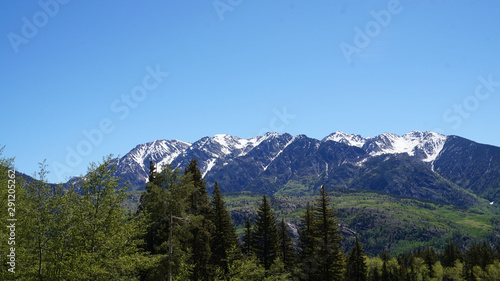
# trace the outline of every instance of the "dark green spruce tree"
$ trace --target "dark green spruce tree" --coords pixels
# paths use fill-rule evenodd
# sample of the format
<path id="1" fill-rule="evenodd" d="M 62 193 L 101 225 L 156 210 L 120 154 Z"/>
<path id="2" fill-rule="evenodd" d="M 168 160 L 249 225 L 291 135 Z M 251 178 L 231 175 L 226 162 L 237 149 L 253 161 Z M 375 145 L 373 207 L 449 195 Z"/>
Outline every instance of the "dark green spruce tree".
<path id="1" fill-rule="evenodd" d="M 252 225 L 250 220 L 248 216 L 245 223 L 245 231 L 242 238 L 242 243 L 241 247 L 242 253 L 246 256 L 250 256 L 254 254 L 254 246 Z"/>
<path id="2" fill-rule="evenodd" d="M 185 169 L 184 173 L 190 180 L 194 186 L 193 190 L 189 196 L 189 200 L 190 204 L 188 208 L 188 213 L 195 215 L 202 215 L 205 217 L 210 217 L 211 209 L 209 205 L 209 200 L 208 193 L 206 187 L 206 183 L 202 176 L 201 172 L 198 166 L 198 159 L 192 159 L 189 164 Z"/>
<path id="3" fill-rule="evenodd" d="M 271 209 L 270 204 L 265 194 L 258 210 L 258 215 L 255 220 L 254 239 L 255 252 L 257 257 L 266 270 L 269 270 L 274 261 L 280 255 L 279 244 L 279 237 L 275 217 Z"/>
<path id="4" fill-rule="evenodd" d="M 189 206 L 187 212 L 190 216 L 190 236 L 187 242 L 187 248 L 191 249 L 192 253 L 190 263 L 194 266 L 191 280 L 212 280 L 215 274 L 214 267 L 210 262 L 212 253 L 210 245 L 215 228 L 211 219 L 213 211 L 209 204 L 209 199 L 205 181 L 202 177 L 201 171 L 198 167 L 198 163 L 197 159 L 192 159 L 189 164 L 185 169 L 185 175 L 193 185 L 193 189 L 189 197 Z"/>
<path id="5" fill-rule="evenodd" d="M 188 198 L 193 189 L 193 186 L 185 176 L 181 174 L 179 169 L 174 169 L 169 165 L 163 166 L 161 172 L 158 173 L 151 162 L 150 169 L 149 181 L 146 185 L 146 189 L 141 196 L 141 203 L 138 209 L 138 213 L 147 217 L 148 221 L 147 231 L 143 238 L 144 242 L 143 248 L 162 261 L 154 268 L 146 272 L 141 272 L 141 280 L 167 280 L 170 275 L 176 278 L 183 278 L 190 274 L 185 270 L 180 270 L 186 268 L 188 252 L 184 246 L 186 238 L 189 233 L 189 219 L 186 211 L 190 202 Z"/>
<path id="6" fill-rule="evenodd" d="M 215 228 L 214 234 L 211 241 L 212 263 L 227 273 L 228 267 L 228 254 L 232 248 L 236 246 L 238 242 L 238 238 L 229 213 L 226 208 L 220 188 L 216 180 L 212 196 L 211 205 L 213 211 L 212 220 L 214 224 Z"/>
<path id="7" fill-rule="evenodd" d="M 359 241 L 358 236 L 356 233 L 355 243 L 347 259 L 346 276 L 346 281 L 367 281 L 367 266 L 365 260 L 365 256 L 363 248 L 361 243 Z"/>
<path id="8" fill-rule="evenodd" d="M 315 276 L 317 273 L 317 264 L 315 252 L 316 251 L 315 242 L 314 225 L 313 227 L 314 219 L 314 215 L 313 206 L 307 201 L 306 209 L 302 221 L 302 225 L 299 230 L 299 258 L 301 262 L 300 267 L 300 280 L 315 280 Z"/>
<path id="9" fill-rule="evenodd" d="M 156 164 L 152 161 L 150 161 L 150 168 L 148 180 L 149 183 L 154 183 L 156 178 L 157 173 L 156 168 Z"/>
<path id="10" fill-rule="evenodd" d="M 315 229 L 314 234 L 317 245 L 317 254 L 318 270 L 319 276 L 317 280 L 323 280 L 327 281 L 334 280 L 342 280 L 344 276 L 345 259 L 344 254 L 340 247 L 341 245 L 342 238 L 336 217 L 336 213 L 333 207 L 330 206 L 330 200 L 323 184 L 318 197 L 314 211 L 314 221 L 313 225 Z"/>
<path id="11" fill-rule="evenodd" d="M 443 267 L 452 267 L 455 265 L 455 261 L 458 260 L 462 262 L 463 260 L 463 255 L 460 249 L 455 245 L 453 241 L 451 241 L 446 245 L 443 253 L 441 257 L 441 262 Z"/>
<path id="12" fill-rule="evenodd" d="M 432 247 L 429 246 L 428 245 L 422 253 L 422 258 L 423 258 L 425 263 L 429 269 L 429 271 L 430 277 L 434 277 L 433 265 L 439 260 L 435 251 Z"/>
<path id="13" fill-rule="evenodd" d="M 383 261 L 383 263 L 381 275 L 381 280 L 388 281 L 392 281 L 392 274 L 388 268 L 387 267 L 387 261 Z"/>
<path id="14" fill-rule="evenodd" d="M 278 227 L 279 241 L 280 246 L 281 258 L 284 264 L 285 269 L 290 272 L 296 267 L 297 259 L 297 254 L 294 246 L 284 218 L 283 217 Z"/>

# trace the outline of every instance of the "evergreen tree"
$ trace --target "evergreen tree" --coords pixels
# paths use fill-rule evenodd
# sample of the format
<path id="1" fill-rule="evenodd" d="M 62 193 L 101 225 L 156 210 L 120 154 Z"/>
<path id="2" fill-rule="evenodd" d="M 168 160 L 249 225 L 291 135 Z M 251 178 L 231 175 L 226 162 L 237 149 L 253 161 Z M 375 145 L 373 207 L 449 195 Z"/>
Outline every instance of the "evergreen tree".
<path id="1" fill-rule="evenodd" d="M 222 193 L 218 184 L 216 180 L 211 201 L 211 206 L 213 210 L 213 216 L 212 220 L 215 226 L 214 234 L 212 237 L 211 245 L 212 257 L 212 263 L 223 269 L 226 273 L 228 269 L 228 262 L 227 264 L 228 257 L 227 255 L 232 248 L 237 245 L 238 239 L 229 213 L 224 205 L 225 203 L 223 199 Z"/>
<path id="2" fill-rule="evenodd" d="M 316 248 L 314 228 L 313 224 L 314 222 L 314 213 L 313 208 L 309 202 L 307 202 L 306 209 L 302 221 L 302 225 L 299 230 L 299 256 L 301 263 L 301 272 L 300 276 L 301 280 L 314 280 L 315 275 L 317 270 L 317 263 L 315 254 Z"/>
<path id="3" fill-rule="evenodd" d="M 391 281 L 392 279 L 392 275 L 388 268 L 387 267 L 387 261 L 384 261 L 383 263 L 381 275 L 381 280 L 387 281 Z"/>
<path id="4" fill-rule="evenodd" d="M 152 161 L 150 161 L 150 167 L 148 181 L 150 183 L 155 183 L 155 181 L 157 173 L 156 168 L 156 164 Z"/>
<path id="5" fill-rule="evenodd" d="M 324 280 L 328 281 L 333 280 L 342 280 L 344 274 L 345 258 L 340 246 L 342 239 L 334 210 L 330 205 L 330 200 L 323 184 L 321 188 L 314 211 L 314 217 L 315 239 L 318 247 L 317 252 L 318 270 L 319 276 L 318 280 Z"/>
<path id="6" fill-rule="evenodd" d="M 481 248 L 482 257 L 480 266 L 484 269 L 486 269 L 486 267 L 494 262 L 494 256 L 493 252 L 491 248 L 486 242 L 487 241 L 483 241 Z"/>
<path id="7" fill-rule="evenodd" d="M 188 210 L 188 214 L 198 215 L 202 215 L 206 217 L 209 217 L 211 211 L 209 205 L 209 199 L 206 187 L 206 183 L 202 176 L 201 172 L 198 167 L 198 159 L 192 159 L 189 164 L 185 169 L 184 173 L 190 180 L 194 186 L 193 190 L 189 196 L 189 200 L 190 204 Z"/>
<path id="8" fill-rule="evenodd" d="M 189 203 L 187 213 L 190 214 L 190 239 L 188 239 L 186 246 L 193 251 L 190 262 L 194 265 L 193 271 L 192 280 L 208 280 L 213 279 L 215 272 L 213 267 L 210 263 L 212 254 L 210 246 L 211 238 L 215 228 L 211 219 L 213 211 L 209 204 L 209 200 L 205 182 L 198 167 L 198 160 L 192 159 L 186 168 L 184 174 L 193 185 L 193 189 L 189 196 Z"/>
<path id="9" fill-rule="evenodd" d="M 254 249 L 255 251 L 253 244 L 254 240 L 253 236 L 252 225 L 248 216 L 245 223 L 245 231 L 242 238 L 242 253 L 246 256 L 250 256 L 254 254 Z"/>
<path id="10" fill-rule="evenodd" d="M 347 259 L 346 276 L 347 281 L 367 281 L 367 266 L 365 260 L 365 256 L 364 251 L 356 233 L 355 243 Z"/>
<path id="11" fill-rule="evenodd" d="M 186 217 L 185 209 L 187 208 L 187 197 L 190 192 L 191 188 L 182 182 L 187 180 L 183 178 L 178 169 L 172 170 L 170 165 L 163 167 L 161 173 L 157 174 L 153 177 L 149 176 L 154 179 L 146 184 L 146 191 L 141 194 L 141 203 L 139 207 L 140 212 L 147 214 L 149 218 L 149 226 L 146 234 L 144 238 L 145 242 L 145 249 L 153 254 L 164 254 L 168 252 L 167 248 L 161 247 L 163 243 L 168 243 L 171 230 L 171 216 L 179 218 Z M 182 222 L 176 221 L 176 225 Z"/>
<path id="12" fill-rule="evenodd" d="M 383 251 L 379 256 L 382 261 L 386 262 L 390 260 L 391 258 L 390 254 L 385 251 Z"/>
<path id="13" fill-rule="evenodd" d="M 255 221 L 254 240 L 255 249 L 257 257 L 266 270 L 269 270 L 274 261 L 279 255 L 279 237 L 277 229 L 275 217 L 265 194 L 258 210 L 258 215 Z"/>
<path id="14" fill-rule="evenodd" d="M 290 273 L 294 267 L 295 268 L 297 260 L 297 254 L 288 230 L 284 219 L 284 217 L 278 227 L 279 241 L 280 246 L 281 258 L 285 268 Z"/>
<path id="15" fill-rule="evenodd" d="M 457 260 L 463 261 L 463 256 L 461 250 L 452 242 L 454 241 L 450 241 L 445 247 L 444 251 L 441 257 L 441 262 L 444 268 L 445 267 L 454 267 L 455 263 L 456 259 Z"/>
<path id="16" fill-rule="evenodd" d="M 139 212 L 148 218 L 148 225 L 146 234 L 144 236 L 145 243 L 144 248 L 149 252 L 161 259 L 160 264 L 155 268 L 148 272 L 142 272 L 142 278 L 148 280 L 161 280 L 171 275 L 178 277 L 183 276 L 187 276 L 185 272 L 190 272 L 190 267 L 186 265 L 191 255 L 188 249 L 184 246 L 186 237 L 189 237 L 189 220 L 186 210 L 189 204 L 188 198 L 194 187 L 188 178 L 180 173 L 178 169 L 172 170 L 170 164 L 162 167 L 161 172 L 155 174 L 151 181 L 147 183 L 146 189 L 141 196 L 141 203 L 139 207 Z"/>
<path id="17" fill-rule="evenodd" d="M 478 267 L 482 270 L 485 270 L 488 265 L 493 263 L 493 253 L 490 247 L 484 242 L 481 244 L 474 244 L 470 247 L 466 253 L 465 260 L 465 274 L 466 280 L 475 280 L 480 277 L 475 273 L 476 269 L 474 268 Z"/>
<path id="18" fill-rule="evenodd" d="M 425 263 L 429 269 L 430 271 L 430 277 L 434 277 L 433 266 L 438 260 L 437 255 L 434 249 L 429 246 L 428 245 L 422 253 L 422 257 Z"/>

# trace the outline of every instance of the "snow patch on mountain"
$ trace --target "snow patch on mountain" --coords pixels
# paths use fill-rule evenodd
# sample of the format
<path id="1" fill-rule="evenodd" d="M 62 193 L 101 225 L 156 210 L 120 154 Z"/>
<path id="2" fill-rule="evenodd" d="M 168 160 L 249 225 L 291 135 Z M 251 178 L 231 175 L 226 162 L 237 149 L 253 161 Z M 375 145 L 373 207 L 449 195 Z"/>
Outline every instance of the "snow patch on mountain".
<path id="1" fill-rule="evenodd" d="M 326 137 L 322 140 L 323 142 L 331 140 L 340 143 L 346 144 L 350 146 L 355 146 L 361 148 L 365 143 L 366 142 L 364 138 L 359 135 L 351 134 L 347 134 L 343 132 L 338 131 Z"/>
<path id="2" fill-rule="evenodd" d="M 276 135 L 276 133 L 268 133 L 263 136 L 258 136 L 247 139 L 243 139 L 238 137 L 231 136 L 227 134 L 217 134 L 212 138 L 213 142 L 221 146 L 221 150 L 226 156 L 233 153 L 238 152 L 237 156 L 244 156 L 254 148 L 256 147 L 262 142 Z"/>
<path id="3" fill-rule="evenodd" d="M 288 141 L 286 145 L 272 158 L 271 159 L 268 164 L 269 165 L 264 166 L 263 169 L 265 171 L 266 171 L 270 164 L 285 150 L 283 149 L 286 149 L 296 138 L 302 136 L 300 135 L 296 137 L 291 137 L 293 138 L 289 140 L 291 141 Z"/>
<path id="4" fill-rule="evenodd" d="M 137 146 L 123 157 L 123 161 L 130 165 L 135 162 L 146 172 L 150 167 L 146 167 L 146 163 L 150 160 L 158 163 L 158 168 L 165 164 L 169 164 L 186 149 L 192 145 L 189 143 L 176 140 L 155 140 L 155 141 L 143 144 Z"/>
<path id="5" fill-rule="evenodd" d="M 432 132 L 427 132 L 413 131 L 402 136 L 387 133 L 371 138 L 366 138 L 366 144 L 363 148 L 372 156 L 376 156 L 384 154 L 389 154 L 406 153 L 410 156 L 419 157 L 422 161 L 429 162 L 434 161 L 442 149 L 446 140 L 446 136 Z"/>
<path id="6" fill-rule="evenodd" d="M 426 162 L 430 162 L 434 161 L 442 149 L 446 140 L 446 136 L 433 132 L 427 132 L 413 131 L 402 136 L 386 133 L 373 137 L 364 138 L 359 135 L 349 134 L 338 131 L 326 137 L 321 141 L 333 141 L 351 146 L 362 148 L 372 156 L 376 156 L 386 154 L 391 154 L 406 153 L 411 156 L 417 157 Z"/>
<path id="7" fill-rule="evenodd" d="M 202 175 L 203 179 L 207 173 L 215 166 L 216 159 L 210 159 L 205 170 Z"/>

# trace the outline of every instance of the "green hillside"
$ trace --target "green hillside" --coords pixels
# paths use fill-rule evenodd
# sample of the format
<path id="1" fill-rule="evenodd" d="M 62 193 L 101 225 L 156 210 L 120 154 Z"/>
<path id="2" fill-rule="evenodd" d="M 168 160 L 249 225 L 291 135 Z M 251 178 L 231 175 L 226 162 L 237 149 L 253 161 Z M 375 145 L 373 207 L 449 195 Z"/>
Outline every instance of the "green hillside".
<path id="1" fill-rule="evenodd" d="M 454 206 L 441 204 L 429 201 L 424 201 L 368 192 L 347 193 L 343 192 L 331 192 L 332 205 L 336 208 L 346 243 L 343 245 L 351 245 L 356 232 L 369 255 L 378 255 L 383 251 L 387 251 L 394 255 L 422 246 L 430 245 L 441 250 L 450 239 L 459 240 L 466 245 L 480 240 L 492 238 L 499 225 L 497 221 L 498 208 L 484 200 L 469 209 L 461 209 Z M 242 233 L 246 217 L 255 218 L 257 208 L 261 198 L 260 194 L 246 192 L 225 194 L 226 203 L 237 229 L 238 235 Z M 286 218 L 289 223 L 299 225 L 305 209 L 306 203 L 314 201 L 314 196 L 273 196 L 270 201 L 277 218 Z"/>

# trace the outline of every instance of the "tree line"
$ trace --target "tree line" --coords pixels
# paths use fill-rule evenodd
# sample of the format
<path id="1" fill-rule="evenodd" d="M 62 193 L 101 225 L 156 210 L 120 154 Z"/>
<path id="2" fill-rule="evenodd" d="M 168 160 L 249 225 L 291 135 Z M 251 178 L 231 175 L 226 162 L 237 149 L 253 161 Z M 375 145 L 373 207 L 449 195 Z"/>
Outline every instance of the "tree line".
<path id="1" fill-rule="evenodd" d="M 206 184 L 199 169 L 197 160 L 193 159 L 183 171 L 168 166 L 157 167 L 151 162 L 148 180 L 136 212 L 124 208 L 127 186 L 123 186 L 114 174 L 116 169 L 110 156 L 98 164 L 91 164 L 87 174 L 71 188 L 47 184 L 47 166 L 42 162 L 36 181 L 24 181 L 19 177 L 16 192 L 16 273 L 7 271 L 9 247 L 7 242 L 9 234 L 3 228 L 0 234 L 1 280 L 260 280 L 488 280 L 497 280 L 500 276 L 500 253 L 485 243 L 475 244 L 465 252 L 450 242 L 441 254 L 429 247 L 392 257 L 387 252 L 375 257 L 367 257 L 357 236 L 348 254 L 342 250 L 342 237 L 336 213 L 324 185 L 319 191 L 314 202 L 308 203 L 298 231 L 299 239 L 294 243 L 286 220 L 275 217 L 268 198 L 264 195 L 254 219 L 247 218 L 242 237 L 238 237 L 217 181 L 211 195 L 207 191 Z M 0 206 L 6 210 L 7 200 L 6 186 L 8 170 L 12 169 L 13 159 L 0 158 Z M 0 213 L 0 221 L 7 222 L 7 214 L 4 209 Z"/>

